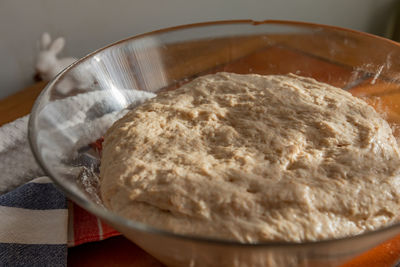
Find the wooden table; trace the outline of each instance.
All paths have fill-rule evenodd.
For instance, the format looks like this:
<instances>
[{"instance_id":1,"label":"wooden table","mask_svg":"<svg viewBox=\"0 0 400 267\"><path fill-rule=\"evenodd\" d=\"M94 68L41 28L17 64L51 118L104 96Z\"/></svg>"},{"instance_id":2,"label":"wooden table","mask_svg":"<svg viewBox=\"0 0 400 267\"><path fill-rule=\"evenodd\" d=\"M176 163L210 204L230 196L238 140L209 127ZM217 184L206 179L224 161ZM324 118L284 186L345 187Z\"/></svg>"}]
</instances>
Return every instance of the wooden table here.
<instances>
[{"instance_id":1,"label":"wooden table","mask_svg":"<svg viewBox=\"0 0 400 267\"><path fill-rule=\"evenodd\" d=\"M345 81L351 78L354 73L351 65L358 60L358 54L329 58L330 54L322 48L310 44L304 36L292 36L279 35L271 37L271 46L265 47L265 42L259 38L244 38L240 50L225 40L216 41L212 47L204 43L198 42L191 44L191 48L178 45L174 48L176 53L193 53L193 59L187 66L178 68L171 61L170 74L177 77L190 76L219 71L230 71L240 73L245 73L251 67L255 73L268 74L290 72L311 76L321 81L328 82L338 86L343 86ZM68 266L162 266L159 262L122 236L118 236L100 242L84 244L68 250ZM362 95L373 105L379 109L383 102L388 121L393 122L400 122L400 87L396 84L389 83L383 80L374 81L381 86L371 86L371 77L365 76L360 78L349 91L356 95ZM38 83L0 101L0 124L4 124L29 113L36 98L44 86L44 83ZM392 266L400 255L400 235L351 261L344 265L348 267L353 266L388 266ZM197 58L192 49L207 49L209 55L207 59L211 65L215 61L221 62L219 66L204 71L204 65L208 64L204 58ZM229 56L236 59L228 64L223 64L227 56L224 51L229 47ZM288 65L282 70L282 61L290 61L293 65ZM383 101L378 105L373 101L378 95ZM295 46L289 46L291 38L296 38ZM305 72L296 72L301 64ZM333 81L332 77L341 77ZM256 53L248 51L253 51L259 47ZM269 62L268 68L264 63Z\"/></svg>"}]
</instances>

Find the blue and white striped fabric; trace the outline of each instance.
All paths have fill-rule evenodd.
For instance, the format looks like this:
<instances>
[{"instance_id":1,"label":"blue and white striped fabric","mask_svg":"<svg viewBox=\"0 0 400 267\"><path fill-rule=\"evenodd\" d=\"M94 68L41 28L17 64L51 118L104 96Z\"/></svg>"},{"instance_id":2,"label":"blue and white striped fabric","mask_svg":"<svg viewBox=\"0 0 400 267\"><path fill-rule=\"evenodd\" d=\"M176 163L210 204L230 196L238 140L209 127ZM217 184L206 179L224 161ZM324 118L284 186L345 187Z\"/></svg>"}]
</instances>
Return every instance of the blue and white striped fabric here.
<instances>
[{"instance_id":1,"label":"blue and white striped fabric","mask_svg":"<svg viewBox=\"0 0 400 267\"><path fill-rule=\"evenodd\" d=\"M67 241L68 217L67 202L65 197L51 182L47 177L42 177L33 180L7 193L0 196L0 266L66 266L67 258Z\"/></svg>"},{"instance_id":2,"label":"blue and white striped fabric","mask_svg":"<svg viewBox=\"0 0 400 267\"><path fill-rule=\"evenodd\" d=\"M28 115L13 122L0 127L0 266L66 266L67 260L67 244L68 218L67 201L64 195L57 190L49 178L43 177L43 172L36 163L30 150L27 138L27 129Z\"/></svg>"}]
</instances>

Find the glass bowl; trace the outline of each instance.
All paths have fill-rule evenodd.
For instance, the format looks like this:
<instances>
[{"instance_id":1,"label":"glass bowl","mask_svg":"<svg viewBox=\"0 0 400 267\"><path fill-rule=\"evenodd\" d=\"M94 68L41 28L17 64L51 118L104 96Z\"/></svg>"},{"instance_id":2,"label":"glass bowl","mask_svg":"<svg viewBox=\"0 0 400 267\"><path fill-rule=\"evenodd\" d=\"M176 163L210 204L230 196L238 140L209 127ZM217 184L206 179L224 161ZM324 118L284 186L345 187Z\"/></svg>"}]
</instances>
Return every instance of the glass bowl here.
<instances>
[{"instance_id":1,"label":"glass bowl","mask_svg":"<svg viewBox=\"0 0 400 267\"><path fill-rule=\"evenodd\" d=\"M172 233L120 217L104 207L98 194L98 175L99 158L94 142L103 135L109 126L128 109L163 90L172 90L200 75L222 71L239 73L282 74L292 73L313 78L350 91L354 94L365 99L383 114L398 135L397 124L400 120L400 109L397 104L400 98L398 82L400 78L400 46L396 43L380 37L341 28L305 23L281 21L266 21L258 22L247 20L211 22L174 27L136 36L113 44L86 56L67 68L48 84L35 103L29 122L29 140L35 156L41 166L68 197L90 212L101 218L149 253L167 265L177 266L337 266L400 233L400 223L379 230L352 237L303 243L273 242L249 244Z\"/></svg>"}]
</instances>

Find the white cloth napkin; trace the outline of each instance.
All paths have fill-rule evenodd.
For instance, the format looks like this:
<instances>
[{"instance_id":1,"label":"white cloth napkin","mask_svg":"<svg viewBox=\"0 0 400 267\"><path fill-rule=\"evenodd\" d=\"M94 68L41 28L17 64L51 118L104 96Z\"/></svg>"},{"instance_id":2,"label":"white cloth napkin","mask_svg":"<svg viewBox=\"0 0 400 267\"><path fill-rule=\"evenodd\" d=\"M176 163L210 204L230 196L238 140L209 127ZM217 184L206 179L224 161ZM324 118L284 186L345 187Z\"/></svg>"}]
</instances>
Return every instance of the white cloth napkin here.
<instances>
[{"instance_id":1,"label":"white cloth napkin","mask_svg":"<svg viewBox=\"0 0 400 267\"><path fill-rule=\"evenodd\" d=\"M43 176L45 174L38 165L35 160L30 149L27 137L27 126L29 115L18 119L13 122L0 127L0 195L13 189L37 177Z\"/></svg>"}]
</instances>

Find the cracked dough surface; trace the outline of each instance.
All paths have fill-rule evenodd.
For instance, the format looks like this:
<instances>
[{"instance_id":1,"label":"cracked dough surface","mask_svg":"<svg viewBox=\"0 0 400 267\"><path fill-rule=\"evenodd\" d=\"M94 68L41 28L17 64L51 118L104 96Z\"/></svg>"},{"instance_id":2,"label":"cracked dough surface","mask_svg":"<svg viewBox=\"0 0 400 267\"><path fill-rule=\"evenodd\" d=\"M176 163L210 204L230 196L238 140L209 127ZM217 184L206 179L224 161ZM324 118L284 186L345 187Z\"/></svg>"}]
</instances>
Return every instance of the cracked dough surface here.
<instances>
[{"instance_id":1,"label":"cracked dough surface","mask_svg":"<svg viewBox=\"0 0 400 267\"><path fill-rule=\"evenodd\" d=\"M249 242L273 240L301 242L341 237L379 228L396 220L400 208L399 149L390 127L371 106L345 91L311 79L293 75L243 75L228 73L219 73L198 78L176 90L162 93L127 114L109 129L104 140L101 168L101 194L106 207L125 217L173 232Z\"/></svg>"}]
</instances>

